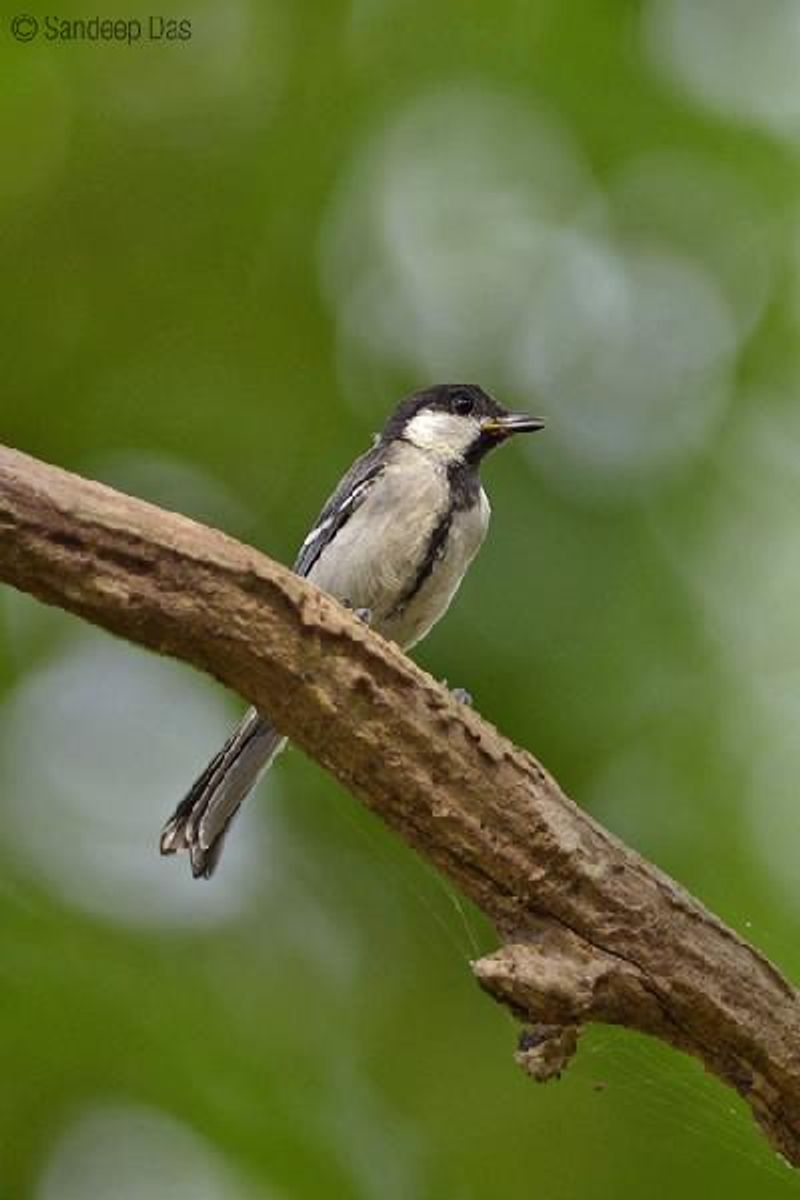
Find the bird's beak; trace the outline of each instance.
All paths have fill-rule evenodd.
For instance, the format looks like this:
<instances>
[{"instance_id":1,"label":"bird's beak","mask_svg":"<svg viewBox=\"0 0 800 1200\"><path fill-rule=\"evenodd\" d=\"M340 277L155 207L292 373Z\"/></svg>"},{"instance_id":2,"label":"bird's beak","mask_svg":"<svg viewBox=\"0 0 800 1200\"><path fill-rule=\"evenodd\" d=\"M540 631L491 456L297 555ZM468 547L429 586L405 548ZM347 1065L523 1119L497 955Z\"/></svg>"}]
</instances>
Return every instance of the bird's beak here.
<instances>
[{"instance_id":1,"label":"bird's beak","mask_svg":"<svg viewBox=\"0 0 800 1200\"><path fill-rule=\"evenodd\" d=\"M505 438L517 433L539 431L545 427L545 422L542 418L534 417L524 413L512 413L489 417L484 419L481 424L481 431L492 437Z\"/></svg>"}]
</instances>

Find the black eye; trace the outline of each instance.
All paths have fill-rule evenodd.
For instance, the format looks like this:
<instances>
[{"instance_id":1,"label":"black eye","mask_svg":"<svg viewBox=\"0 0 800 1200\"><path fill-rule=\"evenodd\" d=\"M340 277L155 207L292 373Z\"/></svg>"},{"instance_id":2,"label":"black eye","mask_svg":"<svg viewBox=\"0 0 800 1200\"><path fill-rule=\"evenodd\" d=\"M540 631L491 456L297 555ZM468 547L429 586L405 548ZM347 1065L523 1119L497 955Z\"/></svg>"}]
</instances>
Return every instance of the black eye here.
<instances>
[{"instance_id":1,"label":"black eye","mask_svg":"<svg viewBox=\"0 0 800 1200\"><path fill-rule=\"evenodd\" d=\"M451 401L451 409L456 415L467 416L473 412L475 406L475 402L472 396L466 392L460 391L455 393Z\"/></svg>"}]
</instances>

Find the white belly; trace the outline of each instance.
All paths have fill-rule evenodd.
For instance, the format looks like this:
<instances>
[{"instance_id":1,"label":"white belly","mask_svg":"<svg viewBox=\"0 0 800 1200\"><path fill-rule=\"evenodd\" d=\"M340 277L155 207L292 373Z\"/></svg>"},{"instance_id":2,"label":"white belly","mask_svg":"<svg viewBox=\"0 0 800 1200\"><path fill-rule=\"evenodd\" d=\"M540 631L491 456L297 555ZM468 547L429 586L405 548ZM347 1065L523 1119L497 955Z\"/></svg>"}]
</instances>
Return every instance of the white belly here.
<instances>
[{"instance_id":1,"label":"white belly","mask_svg":"<svg viewBox=\"0 0 800 1200\"><path fill-rule=\"evenodd\" d=\"M312 581L352 607L369 609L373 628L406 649L419 641L445 612L486 534L490 513L488 500L481 489L479 503L464 511L454 513L443 554L435 560L429 575L407 603L401 603L428 551L436 523L430 514L441 513L449 490L446 475L435 470L419 473L418 486L409 492L407 476L390 466L363 504L322 553L308 576ZM364 535L368 527L370 552L366 551Z\"/></svg>"},{"instance_id":2,"label":"white belly","mask_svg":"<svg viewBox=\"0 0 800 1200\"><path fill-rule=\"evenodd\" d=\"M482 543L487 531L490 513L489 503L485 493L481 491L479 504L466 511L455 514L451 525L445 553L434 565L430 574L413 598L395 614L390 616L380 631L405 648L409 648L422 639L446 612L466 572Z\"/></svg>"}]
</instances>

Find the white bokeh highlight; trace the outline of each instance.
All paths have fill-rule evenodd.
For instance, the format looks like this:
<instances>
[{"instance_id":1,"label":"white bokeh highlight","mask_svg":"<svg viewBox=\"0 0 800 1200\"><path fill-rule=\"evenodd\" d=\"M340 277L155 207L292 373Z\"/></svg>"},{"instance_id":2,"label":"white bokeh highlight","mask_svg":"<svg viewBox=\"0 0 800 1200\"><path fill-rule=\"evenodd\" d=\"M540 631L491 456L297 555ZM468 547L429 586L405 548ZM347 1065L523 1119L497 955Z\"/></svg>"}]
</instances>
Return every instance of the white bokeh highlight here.
<instances>
[{"instance_id":1,"label":"white bokeh highlight","mask_svg":"<svg viewBox=\"0 0 800 1200\"><path fill-rule=\"evenodd\" d=\"M609 198L616 228L630 244L655 242L704 268L720 289L742 336L748 336L755 328L772 296L780 243L780 225L765 193L753 187L753 181L735 170L733 166L699 154L673 150L648 152L629 161L610 179Z\"/></svg>"},{"instance_id":2,"label":"white bokeh highlight","mask_svg":"<svg viewBox=\"0 0 800 1200\"><path fill-rule=\"evenodd\" d=\"M533 111L510 97L467 86L456 86L412 102L358 154L334 201L323 241L323 282L344 335L368 350L398 363L412 362L429 377L459 366L463 375L485 366L501 353L529 288L531 268L546 247L553 228L569 220L595 221L600 200L583 162L567 131L550 117Z\"/></svg>"},{"instance_id":3,"label":"white bokeh highlight","mask_svg":"<svg viewBox=\"0 0 800 1200\"><path fill-rule=\"evenodd\" d=\"M603 475L606 492L644 480L655 471L687 458L704 445L719 420L729 396L727 371L737 342L729 309L714 282L695 262L652 246L626 248L573 237L554 242L552 265L526 311L527 324L518 339L510 365L517 390L541 396L545 413L554 414L548 428L548 455L535 455L540 469L570 479L574 489L592 488L592 476Z\"/></svg>"},{"instance_id":4,"label":"white bokeh highlight","mask_svg":"<svg viewBox=\"0 0 800 1200\"><path fill-rule=\"evenodd\" d=\"M795 139L800 133L800 8L795 0L769 0L764 6L748 0L650 0L643 13L643 39L646 52L659 71L675 85L701 104L724 115Z\"/></svg>"},{"instance_id":5,"label":"white bokeh highlight","mask_svg":"<svg viewBox=\"0 0 800 1200\"><path fill-rule=\"evenodd\" d=\"M260 835L260 814L255 805L246 806L226 847L226 867L209 884L192 880L186 859L160 857L157 838L162 824L205 763L228 736L235 718L219 696L199 684L187 669L92 631L83 631L50 661L28 673L0 712L0 835L11 857L71 905L101 917L139 926L178 928L213 926L242 914L270 876L269 838Z\"/></svg>"},{"instance_id":6,"label":"white bokeh highlight","mask_svg":"<svg viewBox=\"0 0 800 1200\"><path fill-rule=\"evenodd\" d=\"M113 1196L115 1200L243 1200L270 1200L279 1194L271 1189L269 1193L249 1187L212 1145L178 1120L154 1108L110 1102L85 1109L64 1129L52 1149L34 1193L35 1200L86 1200L91 1197Z\"/></svg>"},{"instance_id":7,"label":"white bokeh highlight","mask_svg":"<svg viewBox=\"0 0 800 1200\"><path fill-rule=\"evenodd\" d=\"M794 394L749 395L734 435L718 457L702 520L686 537L686 530L659 526L665 548L685 579L710 641L717 649L728 685L720 709L726 751L738 767L739 788L725 800L738 806L749 824L753 854L761 856L764 872L786 903L800 911L800 875L797 870L798 784L800 772L800 588L800 407Z\"/></svg>"},{"instance_id":8,"label":"white bokeh highlight","mask_svg":"<svg viewBox=\"0 0 800 1200\"><path fill-rule=\"evenodd\" d=\"M601 192L570 132L550 115L511 96L472 86L451 85L402 107L357 154L333 199L322 246L323 283L336 320L346 393L357 396L358 363L403 369L425 382L438 378L479 379L514 405L541 410L548 419L548 454L530 444L531 464L556 486L587 502L649 488L707 446L716 434L730 399L730 377L737 353L767 304L774 273L769 241L755 234L764 207L725 173L707 180L687 155L642 160ZM637 224L632 211L646 202L653 219ZM375 396L371 380L364 399Z\"/></svg>"}]
</instances>

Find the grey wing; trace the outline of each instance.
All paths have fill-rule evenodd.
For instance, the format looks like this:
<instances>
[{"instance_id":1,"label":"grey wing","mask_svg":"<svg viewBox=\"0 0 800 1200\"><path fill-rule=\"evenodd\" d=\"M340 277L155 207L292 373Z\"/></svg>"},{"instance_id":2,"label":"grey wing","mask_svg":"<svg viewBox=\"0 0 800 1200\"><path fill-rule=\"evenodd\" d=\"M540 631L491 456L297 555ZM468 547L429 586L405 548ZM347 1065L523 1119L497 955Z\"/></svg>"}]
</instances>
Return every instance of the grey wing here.
<instances>
[{"instance_id":1,"label":"grey wing","mask_svg":"<svg viewBox=\"0 0 800 1200\"><path fill-rule=\"evenodd\" d=\"M256 709L250 709L224 746L206 767L165 826L161 838L161 850L165 855L188 849L194 876L209 877L217 865L228 829L241 804L285 744L285 740ZM299 575L307 575L322 552L361 504L383 468L382 458L374 447L356 461L334 491L300 550L294 569Z\"/></svg>"},{"instance_id":2,"label":"grey wing","mask_svg":"<svg viewBox=\"0 0 800 1200\"><path fill-rule=\"evenodd\" d=\"M295 572L302 576L307 576L322 552L331 542L339 531L363 502L372 486L380 475L384 466L384 459L376 445L356 460L330 497L300 549L294 565Z\"/></svg>"}]
</instances>

